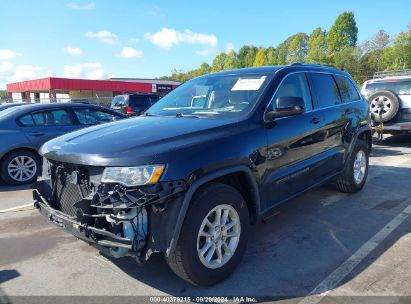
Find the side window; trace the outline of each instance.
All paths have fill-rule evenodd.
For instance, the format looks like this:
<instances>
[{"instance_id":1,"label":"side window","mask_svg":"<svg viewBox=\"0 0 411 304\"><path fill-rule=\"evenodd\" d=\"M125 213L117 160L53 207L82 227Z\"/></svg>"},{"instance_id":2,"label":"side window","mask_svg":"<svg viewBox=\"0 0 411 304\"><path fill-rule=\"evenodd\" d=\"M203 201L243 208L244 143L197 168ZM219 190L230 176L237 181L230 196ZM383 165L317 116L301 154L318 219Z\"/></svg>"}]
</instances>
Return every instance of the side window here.
<instances>
[{"instance_id":1,"label":"side window","mask_svg":"<svg viewBox=\"0 0 411 304\"><path fill-rule=\"evenodd\" d=\"M334 80L333 76L329 74L311 73L311 78L313 86L313 90L317 98L319 108L323 108L341 104L341 99L339 91L335 81Z\"/></svg>"},{"instance_id":2,"label":"side window","mask_svg":"<svg viewBox=\"0 0 411 304\"><path fill-rule=\"evenodd\" d=\"M337 82L341 95L343 102L349 102L356 101L360 99L360 97L352 81L347 78L343 76L335 75L335 78Z\"/></svg>"},{"instance_id":3,"label":"side window","mask_svg":"<svg viewBox=\"0 0 411 304\"><path fill-rule=\"evenodd\" d=\"M32 113L32 119L33 119L36 126L63 126L72 125L72 122L67 111L65 110L47 110L49 111L44 111Z\"/></svg>"},{"instance_id":4,"label":"side window","mask_svg":"<svg viewBox=\"0 0 411 304\"><path fill-rule=\"evenodd\" d=\"M306 106L305 110L308 111L312 110L312 101L310 92L305 73L295 73L297 74L292 74L286 77L281 83L271 101L270 107L269 111L274 111L276 103L274 102L280 97L301 97L304 101Z\"/></svg>"},{"instance_id":5,"label":"side window","mask_svg":"<svg viewBox=\"0 0 411 304\"><path fill-rule=\"evenodd\" d=\"M34 122L32 117L31 114L29 114L24 116L19 119L19 123L24 126L34 126Z\"/></svg>"},{"instance_id":6,"label":"side window","mask_svg":"<svg viewBox=\"0 0 411 304\"><path fill-rule=\"evenodd\" d=\"M73 109L73 110L81 125L92 125L111 121L115 120L116 116L112 114L97 110L90 109L86 108L75 108L77 109Z\"/></svg>"}]
</instances>

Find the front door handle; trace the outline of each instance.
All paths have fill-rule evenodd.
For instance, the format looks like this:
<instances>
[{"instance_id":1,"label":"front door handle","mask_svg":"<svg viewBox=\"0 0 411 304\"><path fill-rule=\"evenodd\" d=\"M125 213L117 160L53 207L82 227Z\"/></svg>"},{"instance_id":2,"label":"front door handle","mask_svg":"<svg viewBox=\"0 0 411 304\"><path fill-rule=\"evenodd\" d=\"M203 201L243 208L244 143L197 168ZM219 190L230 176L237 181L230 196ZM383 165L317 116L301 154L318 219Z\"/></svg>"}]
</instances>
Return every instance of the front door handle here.
<instances>
[{"instance_id":1,"label":"front door handle","mask_svg":"<svg viewBox=\"0 0 411 304\"><path fill-rule=\"evenodd\" d=\"M37 137L42 136L45 134L42 132L31 132L33 133L28 133L32 136L36 136Z\"/></svg>"},{"instance_id":2,"label":"front door handle","mask_svg":"<svg viewBox=\"0 0 411 304\"><path fill-rule=\"evenodd\" d=\"M353 110L351 109L346 109L345 111L345 115L349 115L353 113Z\"/></svg>"},{"instance_id":3,"label":"front door handle","mask_svg":"<svg viewBox=\"0 0 411 304\"><path fill-rule=\"evenodd\" d=\"M314 124L318 124L321 120L321 119L317 117L313 117L310 121L310 123Z\"/></svg>"}]
</instances>

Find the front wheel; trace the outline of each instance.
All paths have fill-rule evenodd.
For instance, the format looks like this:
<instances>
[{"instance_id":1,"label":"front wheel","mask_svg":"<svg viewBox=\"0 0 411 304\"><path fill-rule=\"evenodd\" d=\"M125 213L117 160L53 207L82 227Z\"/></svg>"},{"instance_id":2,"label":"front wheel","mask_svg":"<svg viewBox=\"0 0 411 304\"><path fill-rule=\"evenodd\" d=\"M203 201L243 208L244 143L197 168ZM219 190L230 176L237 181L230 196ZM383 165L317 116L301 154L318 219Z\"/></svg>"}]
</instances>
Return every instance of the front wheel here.
<instances>
[{"instance_id":1,"label":"front wheel","mask_svg":"<svg viewBox=\"0 0 411 304\"><path fill-rule=\"evenodd\" d=\"M369 156L369 150L366 143L362 140L358 139L355 147L348 159L347 159L344 171L341 174L338 178L336 184L338 189L343 192L352 193L360 191L363 187L365 183L368 174Z\"/></svg>"},{"instance_id":2,"label":"front wheel","mask_svg":"<svg viewBox=\"0 0 411 304\"><path fill-rule=\"evenodd\" d=\"M246 203L240 193L234 188L225 184L211 183L201 188L196 194L186 215L175 251L166 258L169 266L179 277L194 285L205 286L216 284L230 275L241 260L246 247L249 224L249 216Z\"/></svg>"}]
</instances>

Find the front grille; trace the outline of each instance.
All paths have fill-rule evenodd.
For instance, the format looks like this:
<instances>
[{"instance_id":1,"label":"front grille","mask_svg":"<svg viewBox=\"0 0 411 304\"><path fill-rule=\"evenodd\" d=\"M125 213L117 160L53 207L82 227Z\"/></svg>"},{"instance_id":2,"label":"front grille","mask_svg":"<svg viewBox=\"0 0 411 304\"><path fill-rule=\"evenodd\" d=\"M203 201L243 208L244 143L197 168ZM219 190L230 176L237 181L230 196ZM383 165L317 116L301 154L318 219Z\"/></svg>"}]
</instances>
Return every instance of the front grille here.
<instances>
[{"instance_id":1,"label":"front grille","mask_svg":"<svg viewBox=\"0 0 411 304\"><path fill-rule=\"evenodd\" d=\"M89 204L82 199L88 196L90 192L88 182L87 174L85 174L84 170L77 170L60 165L56 168L54 176L54 197L55 207L68 215L77 217L84 213L88 213Z\"/></svg>"}]
</instances>

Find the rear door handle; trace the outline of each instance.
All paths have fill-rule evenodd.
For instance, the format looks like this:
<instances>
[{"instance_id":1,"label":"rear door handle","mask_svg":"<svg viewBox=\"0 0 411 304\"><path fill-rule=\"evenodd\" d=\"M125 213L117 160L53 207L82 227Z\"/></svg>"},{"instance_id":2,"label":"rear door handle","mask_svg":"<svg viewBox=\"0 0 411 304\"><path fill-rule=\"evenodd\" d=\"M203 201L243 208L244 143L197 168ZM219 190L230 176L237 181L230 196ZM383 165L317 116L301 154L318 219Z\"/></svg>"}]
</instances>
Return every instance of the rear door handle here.
<instances>
[{"instance_id":1,"label":"rear door handle","mask_svg":"<svg viewBox=\"0 0 411 304\"><path fill-rule=\"evenodd\" d=\"M320 118L314 117L310 120L310 123L314 124L318 124L321 120Z\"/></svg>"},{"instance_id":2,"label":"rear door handle","mask_svg":"<svg viewBox=\"0 0 411 304\"><path fill-rule=\"evenodd\" d=\"M42 132L32 132L28 134L32 135L30 136L35 136L40 137L38 136L42 136L45 134Z\"/></svg>"}]
</instances>

